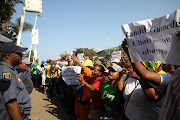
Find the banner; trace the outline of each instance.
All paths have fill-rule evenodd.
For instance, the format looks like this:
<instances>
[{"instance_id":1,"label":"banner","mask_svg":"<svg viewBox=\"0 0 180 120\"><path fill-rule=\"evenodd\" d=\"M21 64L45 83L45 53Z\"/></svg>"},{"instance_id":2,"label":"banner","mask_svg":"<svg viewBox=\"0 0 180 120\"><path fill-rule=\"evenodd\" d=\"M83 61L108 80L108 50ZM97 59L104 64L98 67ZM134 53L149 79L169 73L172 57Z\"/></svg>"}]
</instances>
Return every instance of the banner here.
<instances>
[{"instance_id":1,"label":"banner","mask_svg":"<svg viewBox=\"0 0 180 120\"><path fill-rule=\"evenodd\" d=\"M42 13L42 0L25 0L25 9L27 12L31 12Z\"/></svg>"},{"instance_id":2,"label":"banner","mask_svg":"<svg viewBox=\"0 0 180 120\"><path fill-rule=\"evenodd\" d=\"M78 72L80 75L81 71L81 67L79 66L66 66L68 67L63 67L62 70L62 77L66 84L69 85L79 85L80 84L78 80L77 81L78 75L77 76Z\"/></svg>"},{"instance_id":3,"label":"banner","mask_svg":"<svg viewBox=\"0 0 180 120\"><path fill-rule=\"evenodd\" d=\"M120 62L121 58L121 51L114 51L113 53L112 51L111 62L116 62L116 63Z\"/></svg>"},{"instance_id":4,"label":"banner","mask_svg":"<svg viewBox=\"0 0 180 120\"><path fill-rule=\"evenodd\" d=\"M38 45L38 29L32 29L32 44L34 45Z\"/></svg>"},{"instance_id":5,"label":"banner","mask_svg":"<svg viewBox=\"0 0 180 120\"><path fill-rule=\"evenodd\" d=\"M160 61L164 63L171 64L180 65L180 41L176 35L177 31L179 31L180 29L180 9L177 10L171 14L166 15L162 17L140 21L135 22L128 24L122 25L122 29L127 39L130 57L132 62L141 61Z\"/></svg>"}]
</instances>

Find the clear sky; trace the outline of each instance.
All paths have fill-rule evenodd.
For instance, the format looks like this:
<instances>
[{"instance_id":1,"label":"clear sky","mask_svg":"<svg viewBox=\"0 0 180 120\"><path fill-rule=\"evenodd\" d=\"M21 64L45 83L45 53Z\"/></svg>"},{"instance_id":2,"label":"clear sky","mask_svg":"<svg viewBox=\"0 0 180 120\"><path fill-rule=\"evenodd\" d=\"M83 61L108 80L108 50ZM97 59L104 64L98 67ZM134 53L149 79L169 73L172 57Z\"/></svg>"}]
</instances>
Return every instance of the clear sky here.
<instances>
[{"instance_id":1,"label":"clear sky","mask_svg":"<svg viewBox=\"0 0 180 120\"><path fill-rule=\"evenodd\" d=\"M169 14L180 8L180 0L42 0L43 4L43 10L42 17L38 17L36 27L39 31L39 44L37 49L38 51L38 58L40 61L50 59L58 59L59 55L67 51L71 52L77 48L93 48L96 50L101 50L106 49L110 46L111 47L116 47L120 45L125 36L124 35L121 28L121 25L126 24L137 21L159 17ZM30 48L31 40L31 32L26 32L22 34L21 46ZM30 23L34 25L36 13L26 12L25 21ZM17 13L14 13L12 21L19 17L21 17L23 6L19 4L15 8Z\"/></svg>"}]
</instances>

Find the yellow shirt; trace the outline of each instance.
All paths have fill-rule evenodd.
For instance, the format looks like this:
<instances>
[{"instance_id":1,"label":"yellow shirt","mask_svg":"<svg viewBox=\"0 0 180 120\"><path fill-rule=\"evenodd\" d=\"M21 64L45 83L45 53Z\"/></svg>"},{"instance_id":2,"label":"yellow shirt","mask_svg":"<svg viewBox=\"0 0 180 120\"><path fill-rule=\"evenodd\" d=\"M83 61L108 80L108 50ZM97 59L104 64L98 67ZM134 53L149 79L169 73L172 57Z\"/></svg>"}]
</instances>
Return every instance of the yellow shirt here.
<instances>
[{"instance_id":1,"label":"yellow shirt","mask_svg":"<svg viewBox=\"0 0 180 120\"><path fill-rule=\"evenodd\" d=\"M46 67L47 73L47 78L53 78L52 74L51 73L51 65L49 65Z\"/></svg>"}]
</instances>

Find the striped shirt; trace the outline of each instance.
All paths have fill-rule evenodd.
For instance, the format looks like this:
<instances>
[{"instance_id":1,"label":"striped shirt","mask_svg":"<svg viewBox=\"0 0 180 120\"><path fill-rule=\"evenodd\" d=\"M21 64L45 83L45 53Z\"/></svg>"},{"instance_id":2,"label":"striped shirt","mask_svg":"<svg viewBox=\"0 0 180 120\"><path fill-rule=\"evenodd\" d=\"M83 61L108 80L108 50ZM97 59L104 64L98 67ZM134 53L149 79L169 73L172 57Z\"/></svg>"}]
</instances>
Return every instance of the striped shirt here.
<instances>
[{"instance_id":1,"label":"striped shirt","mask_svg":"<svg viewBox=\"0 0 180 120\"><path fill-rule=\"evenodd\" d=\"M171 81L168 85L166 92L164 104L163 104L159 118L159 120L176 120L180 119L180 68L178 68L175 73L170 79L172 79L169 81Z\"/></svg>"}]
</instances>

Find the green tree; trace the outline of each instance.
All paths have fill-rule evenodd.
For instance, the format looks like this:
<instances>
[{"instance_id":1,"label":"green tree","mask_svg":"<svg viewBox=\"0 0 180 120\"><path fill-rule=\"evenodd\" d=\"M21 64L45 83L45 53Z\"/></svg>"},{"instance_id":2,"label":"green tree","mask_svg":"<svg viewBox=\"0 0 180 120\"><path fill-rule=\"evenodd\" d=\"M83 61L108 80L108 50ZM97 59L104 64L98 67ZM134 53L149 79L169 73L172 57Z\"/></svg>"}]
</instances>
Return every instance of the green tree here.
<instances>
[{"instance_id":1,"label":"green tree","mask_svg":"<svg viewBox=\"0 0 180 120\"><path fill-rule=\"evenodd\" d=\"M15 5L20 3L23 4L23 0L0 0L0 7L1 5L0 14L0 25L1 23L0 28L1 33L2 31L2 35L5 31L6 33L7 27L7 26L9 22L12 17L13 13L17 11L14 9Z\"/></svg>"},{"instance_id":2,"label":"green tree","mask_svg":"<svg viewBox=\"0 0 180 120\"><path fill-rule=\"evenodd\" d=\"M84 48L78 48L74 51L73 52L74 54L83 53L90 56L97 56L96 51L94 49Z\"/></svg>"},{"instance_id":3,"label":"green tree","mask_svg":"<svg viewBox=\"0 0 180 120\"><path fill-rule=\"evenodd\" d=\"M1 5L0 14L0 34L1 34L11 39L15 42L17 41L16 36L17 38L17 33L15 31L13 27L8 25L11 19L12 19L13 13L15 13L16 12L15 7L15 5L21 3L19 4L24 4L23 0L0 0L0 7Z\"/></svg>"},{"instance_id":4,"label":"green tree","mask_svg":"<svg viewBox=\"0 0 180 120\"><path fill-rule=\"evenodd\" d=\"M62 59L59 60L65 60L65 54L62 54L58 56Z\"/></svg>"},{"instance_id":5,"label":"green tree","mask_svg":"<svg viewBox=\"0 0 180 120\"><path fill-rule=\"evenodd\" d=\"M112 52L117 51L123 51L122 46L120 45L117 47L116 47L108 49L105 50L105 54L104 58L108 60L109 60L112 54Z\"/></svg>"},{"instance_id":6,"label":"green tree","mask_svg":"<svg viewBox=\"0 0 180 120\"><path fill-rule=\"evenodd\" d=\"M18 34L20 26L20 22L21 18L17 18L15 21L15 23L10 21L8 25L9 30L8 28L7 32L4 33L5 37L6 35L7 37L12 39L12 41L13 39L15 43L17 39L16 38ZM23 32L30 31L32 30L33 26L32 24L25 22L24 23L23 28Z\"/></svg>"}]
</instances>

